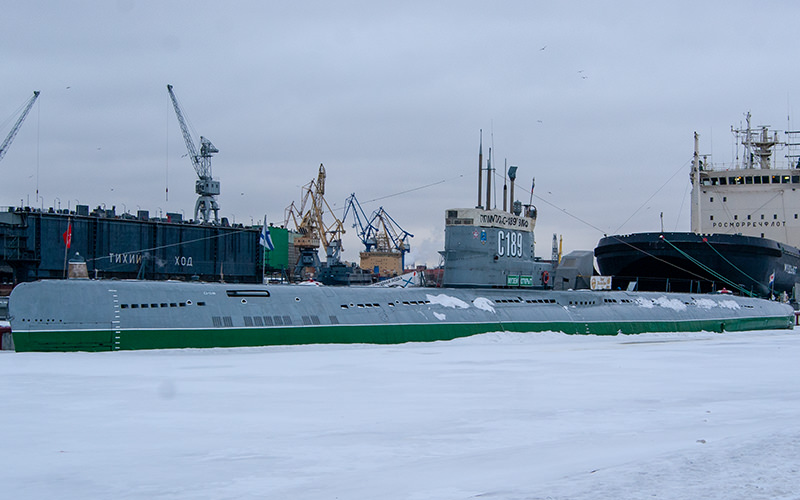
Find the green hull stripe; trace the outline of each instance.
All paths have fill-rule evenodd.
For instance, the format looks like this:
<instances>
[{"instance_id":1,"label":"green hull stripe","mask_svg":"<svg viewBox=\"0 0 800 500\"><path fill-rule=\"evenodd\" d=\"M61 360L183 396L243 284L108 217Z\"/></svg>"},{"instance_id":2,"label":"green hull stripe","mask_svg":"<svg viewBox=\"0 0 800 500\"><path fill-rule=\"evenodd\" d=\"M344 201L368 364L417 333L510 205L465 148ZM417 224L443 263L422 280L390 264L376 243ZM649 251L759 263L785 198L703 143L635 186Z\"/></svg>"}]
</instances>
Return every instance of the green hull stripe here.
<instances>
[{"instance_id":1,"label":"green hull stripe","mask_svg":"<svg viewBox=\"0 0 800 500\"><path fill-rule=\"evenodd\" d=\"M736 331L792 328L794 317L752 317L711 320L618 322L586 322L448 323L400 325L337 325L312 327L200 329L181 329L101 330L12 332L16 351L95 351L182 348L240 347L252 346L349 343L387 344L447 340L495 331L524 332L556 331L571 334L613 335L618 334L635 334L647 332Z\"/></svg>"}]
</instances>

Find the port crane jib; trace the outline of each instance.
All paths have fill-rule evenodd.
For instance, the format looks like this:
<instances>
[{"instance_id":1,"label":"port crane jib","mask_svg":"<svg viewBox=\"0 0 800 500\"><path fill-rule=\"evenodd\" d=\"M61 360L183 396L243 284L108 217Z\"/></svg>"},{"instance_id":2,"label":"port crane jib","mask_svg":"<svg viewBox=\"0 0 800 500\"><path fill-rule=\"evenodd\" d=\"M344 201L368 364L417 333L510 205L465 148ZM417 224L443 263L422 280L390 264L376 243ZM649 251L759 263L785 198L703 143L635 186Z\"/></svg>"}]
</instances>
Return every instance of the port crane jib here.
<instances>
[{"instance_id":1,"label":"port crane jib","mask_svg":"<svg viewBox=\"0 0 800 500\"><path fill-rule=\"evenodd\" d=\"M347 220L349 214L352 213L355 221L352 227L357 230L357 234L359 238L364 245L367 252L373 251L377 243L374 236L374 229L370 224L370 219L366 214L357 199L355 193L352 193L345 202L345 207L342 219L343 222Z\"/></svg>"},{"instance_id":2,"label":"port crane jib","mask_svg":"<svg viewBox=\"0 0 800 500\"><path fill-rule=\"evenodd\" d=\"M10 145L20 128L22 124L39 95L40 91L34 91L33 95L26 104L23 110L8 135L0 147L0 161L4 157Z\"/></svg>"}]
</instances>

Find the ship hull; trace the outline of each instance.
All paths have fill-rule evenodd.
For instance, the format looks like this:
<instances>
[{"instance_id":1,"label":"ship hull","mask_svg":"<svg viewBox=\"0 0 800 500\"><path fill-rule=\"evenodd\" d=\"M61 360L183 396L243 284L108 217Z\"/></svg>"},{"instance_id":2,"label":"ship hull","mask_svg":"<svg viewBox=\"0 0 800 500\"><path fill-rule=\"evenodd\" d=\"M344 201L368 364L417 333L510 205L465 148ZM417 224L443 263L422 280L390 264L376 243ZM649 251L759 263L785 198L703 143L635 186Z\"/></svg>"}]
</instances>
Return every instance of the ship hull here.
<instances>
[{"instance_id":1,"label":"ship hull","mask_svg":"<svg viewBox=\"0 0 800 500\"><path fill-rule=\"evenodd\" d=\"M800 250L773 240L739 235L680 233L641 233L603 237L594 252L601 275L614 276L614 287L625 288L629 282L636 281L639 290L697 291L708 292L723 289L739 288L763 297L785 292L791 296L798 278L797 272L800 265Z\"/></svg>"},{"instance_id":2,"label":"ship hull","mask_svg":"<svg viewBox=\"0 0 800 500\"><path fill-rule=\"evenodd\" d=\"M339 288L280 285L270 287L199 283L75 280L47 281L19 284L10 296L10 314L14 348L18 351L106 351L144 349L229 347L331 343L357 343L388 344L421 341L449 340L487 332L503 331L522 332L558 331L570 334L608 335L666 331L728 331L791 328L794 321L793 310L784 304L756 299L718 295L534 290L524 289L387 289L364 287Z\"/></svg>"}]
</instances>

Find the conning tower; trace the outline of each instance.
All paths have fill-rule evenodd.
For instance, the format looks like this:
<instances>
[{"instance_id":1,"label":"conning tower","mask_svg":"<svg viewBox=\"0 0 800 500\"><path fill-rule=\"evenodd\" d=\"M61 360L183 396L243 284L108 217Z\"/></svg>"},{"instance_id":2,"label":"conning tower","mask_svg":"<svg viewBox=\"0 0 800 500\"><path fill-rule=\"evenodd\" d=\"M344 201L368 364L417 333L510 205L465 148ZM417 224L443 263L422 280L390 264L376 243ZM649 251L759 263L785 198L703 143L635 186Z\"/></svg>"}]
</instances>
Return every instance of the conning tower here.
<instances>
[{"instance_id":1,"label":"conning tower","mask_svg":"<svg viewBox=\"0 0 800 500\"><path fill-rule=\"evenodd\" d=\"M509 167L508 178L511 182L511 211L493 209L490 179L493 174L491 166L491 152L487 161L487 168L483 169L482 144L479 150L478 205L474 208L456 208L445 210L445 240L444 249L441 253L444 263L442 286L447 287L550 288L552 284L553 265L535 257L534 234L536 219L536 209L532 204L524 206L513 198L517 167ZM483 170L487 171L486 206L480 206Z\"/></svg>"}]
</instances>

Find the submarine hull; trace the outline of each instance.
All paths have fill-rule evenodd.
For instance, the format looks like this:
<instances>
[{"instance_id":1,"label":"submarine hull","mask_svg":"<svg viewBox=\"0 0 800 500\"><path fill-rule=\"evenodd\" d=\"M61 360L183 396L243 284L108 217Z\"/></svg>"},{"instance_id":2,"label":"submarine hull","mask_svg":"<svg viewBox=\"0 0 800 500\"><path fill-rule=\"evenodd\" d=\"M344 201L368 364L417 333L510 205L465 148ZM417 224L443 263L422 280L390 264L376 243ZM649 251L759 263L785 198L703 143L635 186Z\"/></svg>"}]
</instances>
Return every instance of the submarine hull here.
<instances>
[{"instance_id":1,"label":"submarine hull","mask_svg":"<svg viewBox=\"0 0 800 500\"><path fill-rule=\"evenodd\" d=\"M367 287L342 288L293 285L234 285L215 283L72 280L50 280L19 284L12 292L9 311L14 348L18 351L103 351L172 348L193 348L342 343L365 343L382 344L446 340L494 331L532 332L557 331L572 334L608 335L666 331L728 331L791 328L795 322L792 307L781 303L737 296L665 293L507 289L418 288L390 289Z\"/></svg>"}]
</instances>

